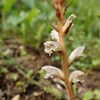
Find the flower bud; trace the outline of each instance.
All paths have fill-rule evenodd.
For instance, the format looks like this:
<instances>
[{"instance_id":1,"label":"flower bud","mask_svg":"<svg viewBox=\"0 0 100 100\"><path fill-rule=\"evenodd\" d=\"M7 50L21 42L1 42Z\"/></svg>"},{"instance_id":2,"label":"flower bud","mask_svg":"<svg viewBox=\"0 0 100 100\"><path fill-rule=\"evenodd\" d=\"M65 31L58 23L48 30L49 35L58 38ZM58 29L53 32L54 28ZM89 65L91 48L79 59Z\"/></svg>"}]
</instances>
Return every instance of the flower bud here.
<instances>
[{"instance_id":1,"label":"flower bud","mask_svg":"<svg viewBox=\"0 0 100 100\"><path fill-rule=\"evenodd\" d=\"M52 30L51 33L52 34L50 34L52 39L57 41L58 43L59 41L59 34L56 30Z\"/></svg>"},{"instance_id":2,"label":"flower bud","mask_svg":"<svg viewBox=\"0 0 100 100\"><path fill-rule=\"evenodd\" d=\"M74 18L75 20L76 16L73 14L70 16L69 17L66 21L64 25L62 30L63 30L64 33L67 33L72 25L73 23L72 22Z\"/></svg>"}]
</instances>

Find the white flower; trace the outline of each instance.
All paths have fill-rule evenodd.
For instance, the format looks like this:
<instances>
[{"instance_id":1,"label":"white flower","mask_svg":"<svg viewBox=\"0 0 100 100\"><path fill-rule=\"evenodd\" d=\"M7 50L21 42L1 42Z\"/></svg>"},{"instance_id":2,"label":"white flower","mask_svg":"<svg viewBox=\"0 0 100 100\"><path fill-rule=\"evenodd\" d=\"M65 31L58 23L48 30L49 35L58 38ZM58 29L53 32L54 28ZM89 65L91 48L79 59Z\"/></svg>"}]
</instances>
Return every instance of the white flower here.
<instances>
[{"instance_id":1,"label":"white flower","mask_svg":"<svg viewBox=\"0 0 100 100\"><path fill-rule=\"evenodd\" d=\"M70 15L68 19L66 21L63 27L63 32L65 32L66 33L73 24L72 22L74 18L75 20L76 16L73 14L71 15Z\"/></svg>"},{"instance_id":2,"label":"white flower","mask_svg":"<svg viewBox=\"0 0 100 100\"><path fill-rule=\"evenodd\" d=\"M62 77L63 79L64 75L63 72L59 69L53 66L47 65L48 66L43 66L41 69L46 71L46 76L43 78L47 78L46 79L50 77L52 78L57 77Z\"/></svg>"},{"instance_id":3,"label":"white flower","mask_svg":"<svg viewBox=\"0 0 100 100\"><path fill-rule=\"evenodd\" d=\"M61 46L59 42L49 41L48 41L44 43L45 47L45 50L44 51L50 55L51 55L51 53L62 51L62 50Z\"/></svg>"},{"instance_id":4,"label":"white flower","mask_svg":"<svg viewBox=\"0 0 100 100\"><path fill-rule=\"evenodd\" d=\"M80 83L82 86L83 81L84 83L85 81L86 76L84 72L77 70L75 71L73 71L70 75L70 81L73 83Z\"/></svg>"},{"instance_id":5,"label":"white flower","mask_svg":"<svg viewBox=\"0 0 100 100\"><path fill-rule=\"evenodd\" d=\"M51 33L52 34L50 34L52 39L57 41L58 43L59 41L59 34L56 30L52 30Z\"/></svg>"},{"instance_id":6,"label":"white flower","mask_svg":"<svg viewBox=\"0 0 100 100\"><path fill-rule=\"evenodd\" d=\"M64 76L63 72L59 69L53 66L47 65L48 66L44 66L40 69L45 70L46 74L44 77L46 79L50 78L55 82L56 82L60 83L64 85L64 81L61 80L64 80Z\"/></svg>"},{"instance_id":7,"label":"white flower","mask_svg":"<svg viewBox=\"0 0 100 100\"><path fill-rule=\"evenodd\" d=\"M73 64L73 61L82 56L83 56L83 52L85 48L84 46L79 46L81 47L76 48L70 55L68 59L69 63L69 66L72 62Z\"/></svg>"}]
</instances>

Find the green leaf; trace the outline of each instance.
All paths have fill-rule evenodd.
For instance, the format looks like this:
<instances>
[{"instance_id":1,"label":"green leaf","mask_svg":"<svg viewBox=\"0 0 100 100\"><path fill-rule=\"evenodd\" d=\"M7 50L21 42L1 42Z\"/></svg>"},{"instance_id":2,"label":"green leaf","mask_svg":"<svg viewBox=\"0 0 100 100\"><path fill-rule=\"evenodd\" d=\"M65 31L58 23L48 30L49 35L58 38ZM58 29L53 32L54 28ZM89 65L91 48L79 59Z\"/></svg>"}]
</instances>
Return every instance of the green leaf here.
<instances>
[{"instance_id":1,"label":"green leaf","mask_svg":"<svg viewBox=\"0 0 100 100\"><path fill-rule=\"evenodd\" d=\"M3 10L4 12L8 12L12 9L11 8L14 4L15 2L16 4L16 0L3 0L4 5Z\"/></svg>"},{"instance_id":2,"label":"green leaf","mask_svg":"<svg viewBox=\"0 0 100 100\"><path fill-rule=\"evenodd\" d=\"M7 66L8 67L13 67L16 63L15 59L13 58L9 59L8 58L5 62L5 63Z\"/></svg>"},{"instance_id":3,"label":"green leaf","mask_svg":"<svg viewBox=\"0 0 100 100\"><path fill-rule=\"evenodd\" d=\"M29 78L33 75L34 71L35 70L31 69L27 72L26 77Z\"/></svg>"},{"instance_id":4,"label":"green leaf","mask_svg":"<svg viewBox=\"0 0 100 100\"><path fill-rule=\"evenodd\" d=\"M28 13L28 17L27 18L29 22L30 23L31 23L38 13L39 12L37 8L32 8Z\"/></svg>"},{"instance_id":5,"label":"green leaf","mask_svg":"<svg viewBox=\"0 0 100 100\"><path fill-rule=\"evenodd\" d=\"M91 100L93 96L93 92L90 90L88 91L84 94L84 95L82 100Z\"/></svg>"},{"instance_id":6,"label":"green leaf","mask_svg":"<svg viewBox=\"0 0 100 100\"><path fill-rule=\"evenodd\" d=\"M63 96L63 92L62 94L61 91L56 88L52 87L44 87L44 90L48 93L50 93L54 95L57 99L58 100L62 100Z\"/></svg>"},{"instance_id":7,"label":"green leaf","mask_svg":"<svg viewBox=\"0 0 100 100\"><path fill-rule=\"evenodd\" d=\"M92 61L92 65L95 66L100 64L100 59L95 59Z\"/></svg>"},{"instance_id":8,"label":"green leaf","mask_svg":"<svg viewBox=\"0 0 100 100\"><path fill-rule=\"evenodd\" d=\"M18 75L16 73L12 73L11 76L11 77L15 82L18 78Z\"/></svg>"},{"instance_id":9,"label":"green leaf","mask_svg":"<svg viewBox=\"0 0 100 100\"><path fill-rule=\"evenodd\" d=\"M100 18L100 14L96 14L97 17Z\"/></svg>"},{"instance_id":10,"label":"green leaf","mask_svg":"<svg viewBox=\"0 0 100 100\"><path fill-rule=\"evenodd\" d=\"M4 67L2 67L0 71L1 73L6 74L8 73L8 69Z\"/></svg>"},{"instance_id":11,"label":"green leaf","mask_svg":"<svg viewBox=\"0 0 100 100\"><path fill-rule=\"evenodd\" d=\"M17 83L16 81L16 86L20 87L24 85L24 82L20 81L18 81Z\"/></svg>"},{"instance_id":12,"label":"green leaf","mask_svg":"<svg viewBox=\"0 0 100 100\"><path fill-rule=\"evenodd\" d=\"M100 90L95 89L93 93L94 93L96 99L99 100L100 100Z\"/></svg>"},{"instance_id":13,"label":"green leaf","mask_svg":"<svg viewBox=\"0 0 100 100\"><path fill-rule=\"evenodd\" d=\"M44 77L46 75L46 71L44 70L40 70L39 73L41 77Z\"/></svg>"},{"instance_id":14,"label":"green leaf","mask_svg":"<svg viewBox=\"0 0 100 100\"><path fill-rule=\"evenodd\" d=\"M20 15L14 14L10 15L7 20L7 23L13 25L11 26L16 26L17 25L23 21L27 18L28 14L27 12L22 11L18 14Z\"/></svg>"}]
</instances>

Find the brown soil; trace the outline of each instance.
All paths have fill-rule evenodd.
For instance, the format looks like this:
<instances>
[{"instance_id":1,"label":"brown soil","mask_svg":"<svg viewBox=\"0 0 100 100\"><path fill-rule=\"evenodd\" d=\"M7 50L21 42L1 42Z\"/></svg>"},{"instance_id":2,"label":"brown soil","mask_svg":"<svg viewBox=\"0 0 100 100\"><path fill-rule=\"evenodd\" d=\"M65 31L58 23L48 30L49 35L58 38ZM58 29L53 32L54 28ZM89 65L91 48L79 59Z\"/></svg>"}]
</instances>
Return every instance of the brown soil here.
<instances>
[{"instance_id":1,"label":"brown soil","mask_svg":"<svg viewBox=\"0 0 100 100\"><path fill-rule=\"evenodd\" d=\"M40 70L42 66L47 65L54 65L58 67L61 67L60 62L54 62L50 61L50 57L47 55L43 53L43 50L39 50L32 47L23 47L25 46L18 44L20 43L9 43L7 40L4 45L2 49L1 47L0 50L1 53L9 49L10 51L10 53L6 54L2 57L0 59L0 69L4 68L4 67L8 69L8 71L5 75L3 72L0 72L0 100L11 100L14 96L18 95L20 96L20 100L57 100L54 94L46 91L45 92L43 88L44 86L55 87L55 88L57 87L55 83L50 80L45 80L40 76L39 71ZM100 89L100 70L92 70L88 73L87 78L87 83L85 88L87 89L85 90L92 89ZM29 70L32 69L34 70L34 74L29 78L28 78L24 75L26 74L28 70ZM14 73L18 74L18 79L16 80L12 79L12 73ZM28 54L22 55L21 54L21 50L27 51L25 52ZM66 96L63 89L65 88L61 87L61 90L64 94ZM13 61L10 61L8 60L13 59L15 63L9 63ZM15 85L19 82L21 84L17 85ZM62 100L66 100L64 97ZM16 98L15 100L17 100Z\"/></svg>"}]
</instances>

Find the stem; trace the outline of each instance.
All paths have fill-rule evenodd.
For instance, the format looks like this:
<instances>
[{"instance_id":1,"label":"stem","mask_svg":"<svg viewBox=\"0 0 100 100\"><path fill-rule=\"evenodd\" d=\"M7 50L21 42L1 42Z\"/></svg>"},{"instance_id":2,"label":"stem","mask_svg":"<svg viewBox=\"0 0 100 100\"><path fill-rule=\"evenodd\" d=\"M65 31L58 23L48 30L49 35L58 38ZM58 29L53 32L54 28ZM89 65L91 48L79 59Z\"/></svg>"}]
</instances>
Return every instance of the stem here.
<instances>
[{"instance_id":1,"label":"stem","mask_svg":"<svg viewBox=\"0 0 100 100\"><path fill-rule=\"evenodd\" d=\"M68 7L66 4L66 0L52 0L54 8L56 12L56 16L58 20L58 23L57 28L54 29L58 29L59 36L60 42L59 40L61 47L62 45L62 55L61 53L62 61L62 69L65 77L65 81L64 79L65 83L67 92L68 90L69 100L75 100L75 96L74 93L73 88L70 81L69 80L70 73L69 68L68 59L66 47L65 38L65 33L63 31L63 27L65 20L64 21L64 16L66 11L66 7ZM67 29L66 32L67 34L69 30L69 28L72 26L68 25L70 26L65 28Z\"/></svg>"},{"instance_id":2,"label":"stem","mask_svg":"<svg viewBox=\"0 0 100 100\"><path fill-rule=\"evenodd\" d=\"M75 100L75 97L74 93L73 88L70 81L69 80L70 70L69 72L68 62L67 51L66 50L65 39L63 37L61 38L60 39L61 42L60 42L62 46L63 50L62 59L62 68L65 78L66 90L68 91L69 97L70 99L68 100Z\"/></svg>"},{"instance_id":3,"label":"stem","mask_svg":"<svg viewBox=\"0 0 100 100\"><path fill-rule=\"evenodd\" d=\"M62 24L63 26L62 22L59 22L59 33L60 41L59 41L61 45L63 50L62 51L62 56L61 54L62 60L62 69L65 77L66 91L68 91L69 99L70 100L75 100L75 96L74 93L73 88L70 81L69 80L70 73L69 68L68 61L67 50L65 40L65 36L61 35L63 34L62 31Z\"/></svg>"}]
</instances>

